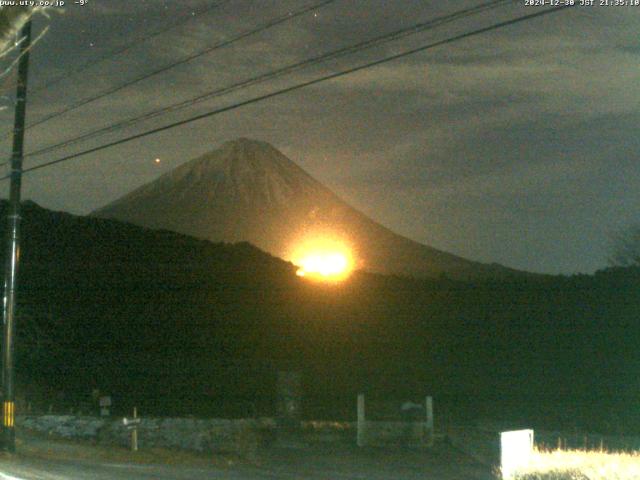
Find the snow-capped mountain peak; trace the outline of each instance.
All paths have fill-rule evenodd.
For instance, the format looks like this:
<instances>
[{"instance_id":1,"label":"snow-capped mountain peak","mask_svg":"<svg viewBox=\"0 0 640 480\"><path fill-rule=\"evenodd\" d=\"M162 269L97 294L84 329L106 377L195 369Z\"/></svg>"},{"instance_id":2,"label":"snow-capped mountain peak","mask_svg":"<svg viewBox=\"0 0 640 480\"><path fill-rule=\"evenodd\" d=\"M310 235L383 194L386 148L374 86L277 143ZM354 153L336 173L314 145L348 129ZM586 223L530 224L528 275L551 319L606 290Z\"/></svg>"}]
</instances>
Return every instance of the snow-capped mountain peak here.
<instances>
[{"instance_id":1,"label":"snow-capped mountain peak","mask_svg":"<svg viewBox=\"0 0 640 480\"><path fill-rule=\"evenodd\" d=\"M392 232L351 207L270 144L241 137L223 144L217 149L191 160L97 211L93 215L113 218L148 227L166 229L209 240L230 242L247 241L273 254L290 260L291 242L308 232L328 230L348 240L357 253L357 267L387 273L433 276L444 274L461 277L511 274L510 270L499 266L479 264L420 244Z\"/></svg>"}]
</instances>

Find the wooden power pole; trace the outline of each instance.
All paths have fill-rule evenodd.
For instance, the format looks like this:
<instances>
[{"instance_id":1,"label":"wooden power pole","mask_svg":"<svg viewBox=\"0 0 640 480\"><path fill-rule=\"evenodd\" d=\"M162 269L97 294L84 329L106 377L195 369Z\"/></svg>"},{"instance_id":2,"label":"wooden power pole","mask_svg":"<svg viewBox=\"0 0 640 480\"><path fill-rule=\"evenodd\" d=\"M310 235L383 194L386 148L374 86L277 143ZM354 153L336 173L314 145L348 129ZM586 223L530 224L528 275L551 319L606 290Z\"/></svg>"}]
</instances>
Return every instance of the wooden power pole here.
<instances>
[{"instance_id":1,"label":"wooden power pole","mask_svg":"<svg viewBox=\"0 0 640 480\"><path fill-rule=\"evenodd\" d=\"M5 276L3 306L3 322L2 377L3 397L2 447L9 452L15 452L15 402L14 379L14 345L17 278L20 255L20 225L21 217L20 208L23 153L26 112L27 86L29 59L29 52L31 45L31 20L22 27L20 34L21 39L15 112L13 147L11 161L10 191L7 221L7 241L5 257Z\"/></svg>"}]
</instances>

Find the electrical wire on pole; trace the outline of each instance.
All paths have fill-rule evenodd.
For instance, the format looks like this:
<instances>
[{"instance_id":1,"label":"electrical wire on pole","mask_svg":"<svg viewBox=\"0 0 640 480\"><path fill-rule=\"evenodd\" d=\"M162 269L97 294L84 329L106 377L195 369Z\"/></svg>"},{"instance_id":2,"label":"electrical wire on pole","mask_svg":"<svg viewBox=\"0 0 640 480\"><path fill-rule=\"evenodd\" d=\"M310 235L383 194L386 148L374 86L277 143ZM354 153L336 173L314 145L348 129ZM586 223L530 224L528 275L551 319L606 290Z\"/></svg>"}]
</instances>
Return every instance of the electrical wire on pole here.
<instances>
[{"instance_id":1,"label":"electrical wire on pole","mask_svg":"<svg viewBox=\"0 0 640 480\"><path fill-rule=\"evenodd\" d=\"M73 154L25 169L25 173L34 171L65 162L115 146L124 144L129 142L213 116L285 94L313 85L338 78L404 57L469 38L492 31L554 13L567 10L572 5L564 5L511 19L450 37L377 60L371 62L300 83L277 91L262 95L224 107L220 108L163 126L152 129ZM3 176L0 180L6 180L10 176Z\"/></svg>"},{"instance_id":2,"label":"electrical wire on pole","mask_svg":"<svg viewBox=\"0 0 640 480\"><path fill-rule=\"evenodd\" d=\"M48 91L54 86L66 80L68 80L96 65L123 54L145 42L153 38L157 37L186 23L193 20L195 16L195 12L180 19L180 20L153 32L146 36L137 39L94 59L88 61L74 69L67 71L45 84L31 90L31 94L36 94L42 91ZM231 0L221 0L198 12L198 16L212 11ZM0 141L10 137L11 132L7 132L0 136ZM0 166L6 163L4 161Z\"/></svg>"},{"instance_id":3,"label":"electrical wire on pole","mask_svg":"<svg viewBox=\"0 0 640 480\"><path fill-rule=\"evenodd\" d=\"M294 63L209 92L204 93L192 98L148 112L142 115L117 122L107 126L99 128L70 139L29 152L26 158L40 155L109 133L167 113L174 112L217 97L245 88L265 82L326 61L338 58L393 41L450 23L460 19L500 7L506 4L515 2L512 0L493 0L471 8L465 9L424 22L419 23L382 35L317 56Z\"/></svg>"},{"instance_id":4,"label":"electrical wire on pole","mask_svg":"<svg viewBox=\"0 0 640 480\"><path fill-rule=\"evenodd\" d=\"M75 76L83 72L96 65L125 53L147 41L179 27L186 23L191 21L198 16L205 14L229 2L231 0L221 0L197 12L192 12L188 15L181 17L177 21L156 30L145 36L136 39L102 55L86 62L71 70L65 72L56 77L45 84L32 89L32 94L38 93L42 91L50 90L54 86Z\"/></svg>"},{"instance_id":5,"label":"electrical wire on pole","mask_svg":"<svg viewBox=\"0 0 640 480\"><path fill-rule=\"evenodd\" d=\"M7 240L5 258L5 271L3 317L2 379L3 393L3 426L2 447L9 452L15 452L15 402L14 379L14 346L18 268L20 259L20 233L21 213L20 209L22 169L25 126L29 56L31 44L31 19L21 29L20 35L22 42L20 48L20 59L18 69L18 78L15 113L13 148L12 152L10 180L10 193L7 220Z\"/></svg>"},{"instance_id":6,"label":"electrical wire on pole","mask_svg":"<svg viewBox=\"0 0 640 480\"><path fill-rule=\"evenodd\" d=\"M221 48L226 47L238 41L266 30L272 27L290 20L310 11L318 9L337 0L324 0L318 3L304 7L296 11L289 12L263 24L251 30L235 36L231 38L217 43L207 48L145 74L84 99L43 117L28 125L26 129L30 129L83 107L98 100L102 99L157 75L194 60Z\"/></svg>"}]
</instances>

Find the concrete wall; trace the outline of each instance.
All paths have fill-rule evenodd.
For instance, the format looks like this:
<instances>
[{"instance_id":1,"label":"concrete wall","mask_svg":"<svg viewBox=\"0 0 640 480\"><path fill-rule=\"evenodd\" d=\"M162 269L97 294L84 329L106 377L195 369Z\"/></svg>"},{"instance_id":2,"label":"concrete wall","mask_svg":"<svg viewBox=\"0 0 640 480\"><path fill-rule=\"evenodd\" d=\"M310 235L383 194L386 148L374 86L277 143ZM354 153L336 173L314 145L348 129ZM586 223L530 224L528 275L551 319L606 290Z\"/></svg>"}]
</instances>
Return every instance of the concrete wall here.
<instances>
[{"instance_id":1,"label":"concrete wall","mask_svg":"<svg viewBox=\"0 0 640 480\"><path fill-rule=\"evenodd\" d=\"M417 421L413 422L391 421L366 421L364 427L364 445L371 446L399 445L406 446L426 446L428 442L426 423Z\"/></svg>"},{"instance_id":2,"label":"concrete wall","mask_svg":"<svg viewBox=\"0 0 640 480\"><path fill-rule=\"evenodd\" d=\"M236 420L222 419L170 418L142 418L138 427L139 448L152 447L174 448L199 452L233 453L241 455L252 455L275 431L275 422L270 419L240 419ZM121 419L107 419L96 417L65 415L42 415L38 416L17 416L16 427L65 438L85 440L99 443L129 446L130 432L123 424Z\"/></svg>"},{"instance_id":3,"label":"concrete wall","mask_svg":"<svg viewBox=\"0 0 640 480\"><path fill-rule=\"evenodd\" d=\"M304 442L309 444L330 443L334 444L338 443L354 445L356 437L356 422L330 421L303 421L300 425L300 437Z\"/></svg>"},{"instance_id":4,"label":"concrete wall","mask_svg":"<svg viewBox=\"0 0 640 480\"><path fill-rule=\"evenodd\" d=\"M142 417L138 429L138 441L140 449L155 447L170 448L200 452L232 453L244 456L252 456L260 447L270 445L276 440L299 446L325 443L356 445L356 422L307 421L301 423L298 429L280 429L274 419L208 419L186 418L150 418ZM123 424L121 418L104 418L92 416L66 415L23 415L16 418L16 427L58 437L126 447L130 445L130 431ZM424 445L424 422L367 422L366 435L367 445Z\"/></svg>"}]
</instances>

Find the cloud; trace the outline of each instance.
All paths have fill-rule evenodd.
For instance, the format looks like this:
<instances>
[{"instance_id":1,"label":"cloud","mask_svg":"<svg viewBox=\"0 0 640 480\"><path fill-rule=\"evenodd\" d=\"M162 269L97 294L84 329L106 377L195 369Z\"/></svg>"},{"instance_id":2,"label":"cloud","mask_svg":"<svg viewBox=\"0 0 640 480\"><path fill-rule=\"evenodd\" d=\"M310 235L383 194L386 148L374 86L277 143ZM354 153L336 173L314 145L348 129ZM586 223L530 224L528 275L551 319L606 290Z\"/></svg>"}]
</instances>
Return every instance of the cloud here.
<instances>
[{"instance_id":1,"label":"cloud","mask_svg":"<svg viewBox=\"0 0 640 480\"><path fill-rule=\"evenodd\" d=\"M594 270L603 255L601 233L609 224L625 222L640 214L634 206L640 181L633 161L640 145L630 131L640 121L637 30L640 20L634 9L576 8L402 59L217 116L31 175L25 180L25 195L52 207L83 214L162 174L149 159L161 155L163 172L236 136L258 137L271 142L338 193L376 219L417 240L473 258L547 271ZM28 147L32 149L126 118L311 57L454 10L448 2L370 0L363 6L356 2L340 2L237 43L29 132ZM245 30L301 4L292 0L256 2L234 0L166 35L31 98L28 115L31 120ZM187 14L211 5L208 1L177 2L111 0L73 9L53 20L46 51L33 52L35 85ZM70 149L74 151L241 100L507 18L532 12L518 3L511 7L314 67L274 81L207 102ZM455 9L478 4L457 1ZM572 215L570 232L562 219ZM12 115L2 113L8 126Z\"/></svg>"}]
</instances>

